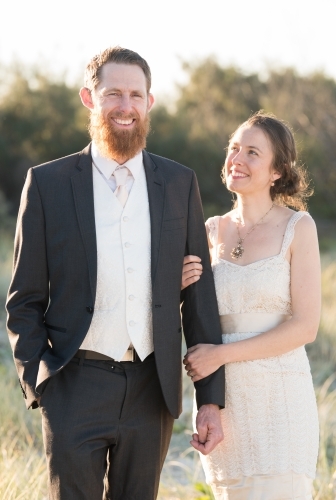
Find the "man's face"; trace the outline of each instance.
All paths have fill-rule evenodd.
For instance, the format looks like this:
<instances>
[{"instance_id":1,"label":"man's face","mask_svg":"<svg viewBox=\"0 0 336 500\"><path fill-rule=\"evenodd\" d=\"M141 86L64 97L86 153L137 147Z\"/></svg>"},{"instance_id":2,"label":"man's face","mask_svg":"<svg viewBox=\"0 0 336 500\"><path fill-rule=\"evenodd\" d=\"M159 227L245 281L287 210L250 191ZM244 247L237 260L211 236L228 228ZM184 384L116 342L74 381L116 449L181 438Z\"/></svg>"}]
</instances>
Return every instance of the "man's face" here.
<instances>
[{"instance_id":1,"label":"man's face","mask_svg":"<svg viewBox=\"0 0 336 500\"><path fill-rule=\"evenodd\" d=\"M123 162L137 154L146 145L146 139L149 129L149 118L148 114L154 102L153 96L147 93L146 79L142 69L138 65L120 64L111 62L104 65L101 72L100 82L94 90L82 89L80 94L84 105L91 110L90 129L91 137L97 144L98 148L103 155Z\"/></svg>"}]
</instances>

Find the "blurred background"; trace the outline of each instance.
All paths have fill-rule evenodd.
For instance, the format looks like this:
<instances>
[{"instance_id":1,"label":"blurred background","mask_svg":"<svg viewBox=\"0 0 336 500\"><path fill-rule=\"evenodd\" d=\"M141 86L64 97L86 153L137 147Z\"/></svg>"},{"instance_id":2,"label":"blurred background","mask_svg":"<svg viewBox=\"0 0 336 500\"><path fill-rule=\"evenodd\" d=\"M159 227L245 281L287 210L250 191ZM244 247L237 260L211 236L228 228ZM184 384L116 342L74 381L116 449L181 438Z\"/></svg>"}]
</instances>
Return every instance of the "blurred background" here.
<instances>
[{"instance_id":1,"label":"blurred background","mask_svg":"<svg viewBox=\"0 0 336 500\"><path fill-rule=\"evenodd\" d=\"M4 304L11 272L13 235L20 196L27 168L81 150L89 141L87 130L87 114L78 97L86 62L96 53L109 46L118 44L139 52L151 65L156 104L151 113L152 130L148 139L147 150L183 163L196 171L202 195L205 217L223 213L231 207L231 198L219 179L229 136L241 122L260 109L271 112L288 122L294 131L301 160L309 171L314 191L308 209L317 222L320 242L323 286L323 312L317 341L308 348L319 407L321 427L321 447L315 489L315 499L331 500L336 498L336 385L335 381L336 353L336 71L334 20L336 16L335 0L284 0L280 3L263 0L232 2L224 0L155 2L151 0L120 2L97 0L95 4L61 0L51 5L40 0L18 0L1 6L0 57L0 432L0 498L7 500L46 500L46 475L41 440L39 413L25 410L12 362L5 330ZM185 380L185 412L176 423L171 447L165 464L159 499L212 499L201 471L198 457L188 445L191 431L192 386Z\"/></svg>"}]
</instances>

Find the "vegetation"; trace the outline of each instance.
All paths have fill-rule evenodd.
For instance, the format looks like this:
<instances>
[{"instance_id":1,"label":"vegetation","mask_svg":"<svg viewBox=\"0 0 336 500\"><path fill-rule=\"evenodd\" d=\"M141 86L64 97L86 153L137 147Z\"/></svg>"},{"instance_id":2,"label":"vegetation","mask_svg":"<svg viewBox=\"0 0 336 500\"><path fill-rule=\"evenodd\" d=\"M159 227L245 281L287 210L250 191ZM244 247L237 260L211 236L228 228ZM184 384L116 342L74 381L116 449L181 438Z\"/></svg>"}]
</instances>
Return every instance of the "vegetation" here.
<instances>
[{"instance_id":1,"label":"vegetation","mask_svg":"<svg viewBox=\"0 0 336 500\"><path fill-rule=\"evenodd\" d=\"M46 469L43 453L39 410L27 411L22 398L4 330L4 320L0 326L0 433L1 437L0 448L0 498L5 500L46 500ZM336 314L334 304L336 292L336 245L322 256L323 307L320 330L316 341L306 347L310 358L318 403L320 424L320 449L317 476L314 484L315 490L315 500L334 500L336 496L336 343L335 335L336 329ZM198 456L189 445L191 430L193 390L189 380L184 380L184 412L175 425L173 437L168 456L165 463L160 490L159 500L212 500L212 495L204 480ZM0 295L4 295L7 283L2 282ZM8 272L5 264L5 274Z\"/></svg>"},{"instance_id":2,"label":"vegetation","mask_svg":"<svg viewBox=\"0 0 336 500\"><path fill-rule=\"evenodd\" d=\"M210 58L197 65L184 65L189 77L187 84L180 88L180 93L173 112L164 104L154 109L152 120L153 134L149 137L148 149L164 156L173 158L195 169L200 183L206 216L223 211L230 205L230 198L219 182L220 170L225 158L224 149L232 132L254 112L263 109L289 122L294 131L303 162L309 170L315 187L315 195L311 203L311 210L314 216L323 217L334 217L336 213L335 195L336 189L336 145L334 139L336 132L336 82L319 73L301 77L291 68L280 71L271 71L264 81L257 74L247 75L233 67L226 68L220 67L216 61Z\"/></svg>"},{"instance_id":3,"label":"vegetation","mask_svg":"<svg viewBox=\"0 0 336 500\"><path fill-rule=\"evenodd\" d=\"M230 197L220 183L220 172L225 156L224 150L229 136L242 121L246 120L251 113L261 109L275 113L279 117L288 121L294 129L303 161L309 170L315 187L315 195L311 203L311 211L316 218L333 218L336 214L336 205L334 199L336 188L336 81L319 72L303 77L290 68L279 71L272 70L265 79L256 74L248 75L233 67L223 68L213 59L209 58L197 64L184 65L189 79L187 83L179 88L177 102L162 102L156 105L152 112L152 131L148 141L148 149L153 152L176 160L194 169L198 175L206 216L222 212L230 206ZM81 105L78 95L78 88L70 87L38 70L17 67L4 69L0 74L0 187L12 212L16 212L25 173L29 167L81 150L88 142L86 109Z\"/></svg>"},{"instance_id":4,"label":"vegetation","mask_svg":"<svg viewBox=\"0 0 336 500\"><path fill-rule=\"evenodd\" d=\"M330 229L336 214L335 194L336 190L336 82L320 73L300 77L292 68L270 72L265 79L256 74L247 75L235 68L223 68L212 58L195 65L184 65L190 79L180 88L176 102L160 102L152 111L152 131L148 141L148 150L174 159L195 169L199 180L206 217L223 212L231 205L230 198L219 181L229 134L253 112L263 108L288 121L294 129L303 161L309 170L315 187L315 195L311 202L311 211L319 220L321 238L323 277L323 309L319 334L316 342L307 347L313 373L320 416L321 440L317 477L315 483L315 500L333 500L336 496L336 316L334 304L336 293L336 245ZM39 410L26 412L4 330L4 301L10 278L14 221L25 174L29 167L82 149L88 142L86 110L80 104L77 90L39 71L21 68L0 68L0 395L0 498L7 500L43 500L47 498L46 485L46 469L43 453ZM189 445L191 427L192 387L185 379L184 412L175 425L172 442L163 472L159 498L163 500L211 500L212 496L204 481L198 456Z\"/></svg>"}]
</instances>

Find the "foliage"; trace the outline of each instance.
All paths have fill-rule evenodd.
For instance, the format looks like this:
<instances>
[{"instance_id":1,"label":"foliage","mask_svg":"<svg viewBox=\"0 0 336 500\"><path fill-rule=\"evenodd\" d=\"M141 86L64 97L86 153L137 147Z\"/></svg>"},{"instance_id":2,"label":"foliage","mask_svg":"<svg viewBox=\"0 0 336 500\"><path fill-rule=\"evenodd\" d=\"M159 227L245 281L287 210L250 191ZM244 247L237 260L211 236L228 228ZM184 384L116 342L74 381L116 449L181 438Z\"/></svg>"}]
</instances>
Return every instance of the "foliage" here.
<instances>
[{"instance_id":1,"label":"foliage","mask_svg":"<svg viewBox=\"0 0 336 500\"><path fill-rule=\"evenodd\" d=\"M207 216L226 210L231 205L230 196L220 182L220 172L225 156L224 149L233 130L253 112L261 108L272 112L291 123L304 161L313 177L316 192L311 203L312 212L320 217L335 217L336 168L336 82L320 73L305 76L299 75L292 69L270 72L265 80L255 74L247 75L235 68L224 68L211 58L198 64L184 65L189 77L187 84L181 87L175 103L157 105L152 112L152 132L148 141L148 150L172 158L196 170ZM78 98L78 90L45 74L42 70L28 71L24 68L9 68L0 78L0 307L2 311L10 276L13 220L9 213L16 211L25 173L29 167L82 149L88 142L86 127L87 115ZM9 359L7 342L0 337L0 471L0 497L10 500L41 500L46 498L46 469L43 455L39 413L25 410L12 363ZM323 256L323 305L320 331L316 342L307 347L317 391L321 431L321 442L315 491L315 500L332 500L336 494L336 417L336 367L335 344L336 318L334 305L336 290L335 242L329 234L324 244L330 254ZM176 424L172 444L165 465L159 499L211 499L211 492L198 475L200 466L197 454L188 446L191 417L192 396L189 384L184 393L186 411Z\"/></svg>"},{"instance_id":2,"label":"foliage","mask_svg":"<svg viewBox=\"0 0 336 500\"><path fill-rule=\"evenodd\" d=\"M302 159L312 175L315 194L310 203L312 213L320 218L335 217L336 168L336 81L321 73L303 76L296 73L294 69L272 70L264 80L258 74L246 74L235 67L221 67L212 57L195 64L185 64L184 68L188 76L186 84L178 88L176 103L161 102L152 111L152 131L148 139L148 149L153 152L176 160L194 169L199 180L206 216L227 210L231 205L231 196L220 182L220 171L225 158L225 149L230 135L240 123L246 120L251 113L261 109L272 112L290 123L295 133ZM38 69L11 67L0 73L0 187L11 206L12 212L16 211L25 173L29 167L81 150L89 140L86 128L87 114L78 97L78 88L71 87Z\"/></svg>"},{"instance_id":3,"label":"foliage","mask_svg":"<svg viewBox=\"0 0 336 500\"><path fill-rule=\"evenodd\" d=\"M253 113L261 109L272 113L288 122L293 127L302 161L310 172L315 190L315 194L310 203L312 213L319 217L334 217L336 213L335 193L336 189L336 144L334 140L336 133L336 82L320 73L300 77L293 69L271 71L264 81L256 74L247 75L233 67L223 68L214 59L210 58L197 65L184 65L189 77L187 83L180 88L179 96L173 112L168 112L169 107L162 104L152 111L152 132L148 142L148 148L155 153L172 158L194 169L198 175L206 216L226 211L231 205L230 196L220 182L220 171L225 158L224 149L232 132Z\"/></svg>"},{"instance_id":4,"label":"foliage","mask_svg":"<svg viewBox=\"0 0 336 500\"><path fill-rule=\"evenodd\" d=\"M10 74L10 84L4 88L0 101L0 187L13 206L17 208L20 194L27 169L37 164L70 154L83 148L89 140L85 129L87 120L85 108L79 104L78 90L68 86L62 82L53 81L41 71L36 71L31 74L25 72L23 68L13 68Z\"/></svg>"}]
</instances>

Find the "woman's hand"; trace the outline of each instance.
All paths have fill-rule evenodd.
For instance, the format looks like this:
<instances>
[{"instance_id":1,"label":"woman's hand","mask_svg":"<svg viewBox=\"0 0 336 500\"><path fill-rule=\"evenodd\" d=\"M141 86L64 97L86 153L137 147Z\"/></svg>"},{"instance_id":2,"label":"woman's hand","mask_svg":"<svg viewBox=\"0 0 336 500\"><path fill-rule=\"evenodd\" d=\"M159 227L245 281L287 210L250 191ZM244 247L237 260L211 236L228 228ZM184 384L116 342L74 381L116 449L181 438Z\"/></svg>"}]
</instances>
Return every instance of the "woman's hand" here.
<instances>
[{"instance_id":1,"label":"woman's hand","mask_svg":"<svg viewBox=\"0 0 336 500\"><path fill-rule=\"evenodd\" d=\"M202 273L203 266L200 264L201 260L198 256L189 255L184 257L182 274L182 278L181 291L185 288L199 280Z\"/></svg>"},{"instance_id":2,"label":"woman's hand","mask_svg":"<svg viewBox=\"0 0 336 500\"><path fill-rule=\"evenodd\" d=\"M223 345L203 344L199 344L190 348L189 348L183 360L187 374L191 378L194 383L200 380L215 372L218 368L224 364L221 356Z\"/></svg>"}]
</instances>

